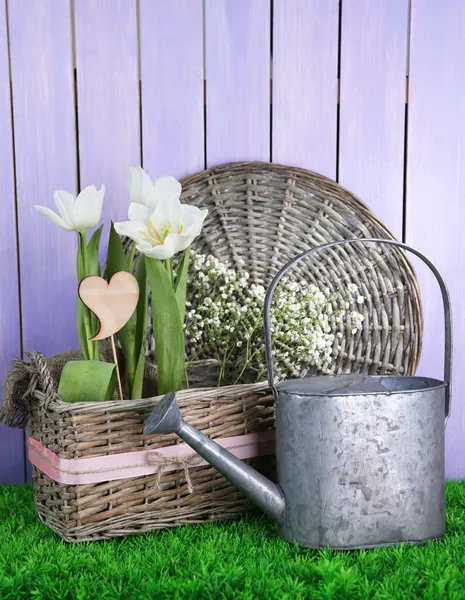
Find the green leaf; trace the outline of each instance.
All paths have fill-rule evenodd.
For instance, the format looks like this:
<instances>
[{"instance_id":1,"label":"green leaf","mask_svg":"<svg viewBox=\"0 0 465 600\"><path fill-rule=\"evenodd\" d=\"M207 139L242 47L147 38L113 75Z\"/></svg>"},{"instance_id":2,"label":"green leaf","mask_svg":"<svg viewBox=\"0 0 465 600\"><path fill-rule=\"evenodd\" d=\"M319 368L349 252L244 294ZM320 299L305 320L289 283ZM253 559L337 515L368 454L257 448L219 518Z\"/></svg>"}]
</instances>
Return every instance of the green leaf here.
<instances>
[{"instance_id":1,"label":"green leaf","mask_svg":"<svg viewBox=\"0 0 465 600\"><path fill-rule=\"evenodd\" d=\"M82 302L78 295L76 305L76 320L78 335L84 359L89 360L90 356L89 349L90 343L88 339L88 333L86 327L86 321L90 322L89 310ZM83 257L82 254L82 239L80 235L78 235L78 246L76 267L78 283L78 286L85 276Z\"/></svg>"},{"instance_id":2,"label":"green leaf","mask_svg":"<svg viewBox=\"0 0 465 600\"><path fill-rule=\"evenodd\" d=\"M175 294L181 321L182 324L184 324L185 311L186 295L187 279L190 256L190 246L185 251L179 266L177 273L175 285Z\"/></svg>"},{"instance_id":3,"label":"green leaf","mask_svg":"<svg viewBox=\"0 0 465 600\"><path fill-rule=\"evenodd\" d=\"M135 341L138 348L145 353L147 328L148 298L148 282L145 256L141 255L138 260L134 274L139 286L139 298L135 313L136 320L137 324Z\"/></svg>"},{"instance_id":4,"label":"green leaf","mask_svg":"<svg viewBox=\"0 0 465 600\"><path fill-rule=\"evenodd\" d=\"M136 356L135 333L135 312L124 326L124 327L117 332L116 336L121 346L125 361L125 373L127 388L130 394L132 389L135 370L136 368Z\"/></svg>"},{"instance_id":5,"label":"green leaf","mask_svg":"<svg viewBox=\"0 0 465 600\"><path fill-rule=\"evenodd\" d=\"M66 402L94 402L107 400L111 400L116 383L116 365L112 363L108 363L94 360L83 360L79 361L68 361L65 365L59 380L58 395Z\"/></svg>"},{"instance_id":6,"label":"green leaf","mask_svg":"<svg viewBox=\"0 0 465 600\"><path fill-rule=\"evenodd\" d=\"M85 276L83 260L82 255L82 248L81 250L82 242L81 237L82 236L78 235L78 246L77 257L76 268L78 283L79 284Z\"/></svg>"},{"instance_id":7,"label":"green leaf","mask_svg":"<svg viewBox=\"0 0 465 600\"><path fill-rule=\"evenodd\" d=\"M125 374L128 391L131 393L133 379L136 366L135 339L135 325L136 317L134 313L129 320L121 330L117 332L116 336L121 346L125 360ZM121 238L115 231L113 221L111 224L108 246L105 275L108 282L114 274L120 271L130 272L127 258L125 254Z\"/></svg>"},{"instance_id":8,"label":"green leaf","mask_svg":"<svg viewBox=\"0 0 465 600\"><path fill-rule=\"evenodd\" d=\"M139 285L139 300L135 311L128 322L117 334L117 338L121 346L125 359L125 375L127 385L131 398L141 398L142 393L143 375L145 360L148 293L147 277L144 260L140 257L136 269L135 275ZM106 276L108 281L118 271L131 271L128 258L125 253L121 238L115 231L113 223L111 223L106 268Z\"/></svg>"},{"instance_id":9,"label":"green leaf","mask_svg":"<svg viewBox=\"0 0 465 600\"><path fill-rule=\"evenodd\" d=\"M181 321L175 293L171 285L169 276L160 260L146 258L147 273L152 293L152 309L153 325L157 359L158 375L158 394L163 394L180 389L183 381L185 356L183 327Z\"/></svg>"},{"instance_id":10,"label":"green leaf","mask_svg":"<svg viewBox=\"0 0 465 600\"><path fill-rule=\"evenodd\" d=\"M85 360L89 360L90 358L88 348L88 340L86 332L84 315L84 311L87 310L78 295L76 306L76 319L78 335L82 352Z\"/></svg>"},{"instance_id":11,"label":"green leaf","mask_svg":"<svg viewBox=\"0 0 465 600\"><path fill-rule=\"evenodd\" d=\"M139 356L133 378L133 383L131 391L131 399L140 399L142 398L144 378L145 363L146 357L144 352Z\"/></svg>"},{"instance_id":12,"label":"green leaf","mask_svg":"<svg viewBox=\"0 0 465 600\"><path fill-rule=\"evenodd\" d=\"M88 250L88 275L95 275L100 276L99 255L99 248L103 225L92 234L92 235L87 246Z\"/></svg>"},{"instance_id":13,"label":"green leaf","mask_svg":"<svg viewBox=\"0 0 465 600\"><path fill-rule=\"evenodd\" d=\"M117 272L122 271L130 272L128 264L128 260L125 254L121 238L120 237L115 230L113 222L111 224L108 246L106 266L105 273L107 281L110 281L111 277Z\"/></svg>"},{"instance_id":14,"label":"green leaf","mask_svg":"<svg viewBox=\"0 0 465 600\"><path fill-rule=\"evenodd\" d=\"M135 320L135 339L134 343L135 347L135 366L131 389L131 399L137 399L142 397L142 391L147 339L148 298L148 283L145 256L141 255L137 263L135 271L135 277L138 282L139 288L139 298L134 316Z\"/></svg>"},{"instance_id":15,"label":"green leaf","mask_svg":"<svg viewBox=\"0 0 465 600\"><path fill-rule=\"evenodd\" d=\"M99 247L103 226L102 224L92 235L87 246L88 264L88 275L100 276L99 253ZM89 310L90 332L92 336L98 332L99 328L98 320L95 314ZM94 348L94 358L98 360L98 350ZM97 342L89 342L89 344L96 345L99 343Z\"/></svg>"}]
</instances>

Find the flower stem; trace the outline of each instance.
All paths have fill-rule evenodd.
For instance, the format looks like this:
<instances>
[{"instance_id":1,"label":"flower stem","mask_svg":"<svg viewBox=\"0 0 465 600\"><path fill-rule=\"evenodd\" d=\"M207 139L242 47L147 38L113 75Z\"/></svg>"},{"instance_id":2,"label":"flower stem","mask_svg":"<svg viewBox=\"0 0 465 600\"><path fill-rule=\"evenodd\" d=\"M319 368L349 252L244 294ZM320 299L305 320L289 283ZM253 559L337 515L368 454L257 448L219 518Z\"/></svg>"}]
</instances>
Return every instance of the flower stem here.
<instances>
[{"instance_id":1,"label":"flower stem","mask_svg":"<svg viewBox=\"0 0 465 600\"><path fill-rule=\"evenodd\" d=\"M84 306L83 314L84 326L86 332L87 346L89 358L91 360L99 360L98 351L98 342L93 342L88 339L92 337L90 314L88 307ZM84 276L85 277L89 276L88 263L88 256L86 234L85 232L79 232L79 249L81 253Z\"/></svg>"},{"instance_id":2,"label":"flower stem","mask_svg":"<svg viewBox=\"0 0 465 600\"><path fill-rule=\"evenodd\" d=\"M171 261L170 259L165 259L164 262L165 268L169 276L170 282L171 282L171 286L174 287L173 274L172 268Z\"/></svg>"},{"instance_id":3,"label":"flower stem","mask_svg":"<svg viewBox=\"0 0 465 600\"><path fill-rule=\"evenodd\" d=\"M80 247L82 255L83 267L85 277L86 276L88 275L88 257L87 246L86 233L84 232L79 232L80 242Z\"/></svg>"},{"instance_id":4,"label":"flower stem","mask_svg":"<svg viewBox=\"0 0 465 600\"><path fill-rule=\"evenodd\" d=\"M252 363L252 361L255 356L260 350L260 348L259 348L257 349L256 349L244 363L242 368L233 385L237 385L241 379L248 366Z\"/></svg>"},{"instance_id":5,"label":"flower stem","mask_svg":"<svg viewBox=\"0 0 465 600\"><path fill-rule=\"evenodd\" d=\"M135 241L132 245L128 259L128 263L129 271L133 270L132 269L133 264L136 250L136 245Z\"/></svg>"}]
</instances>

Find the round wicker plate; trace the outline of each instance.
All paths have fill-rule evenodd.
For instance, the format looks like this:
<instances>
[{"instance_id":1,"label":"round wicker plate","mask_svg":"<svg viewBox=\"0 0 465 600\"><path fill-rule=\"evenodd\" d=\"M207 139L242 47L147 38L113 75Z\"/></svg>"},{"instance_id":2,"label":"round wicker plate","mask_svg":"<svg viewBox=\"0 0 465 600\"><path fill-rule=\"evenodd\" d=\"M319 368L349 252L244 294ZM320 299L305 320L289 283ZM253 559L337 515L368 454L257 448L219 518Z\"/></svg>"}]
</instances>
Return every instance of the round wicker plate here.
<instances>
[{"instance_id":1,"label":"round wicker plate","mask_svg":"<svg viewBox=\"0 0 465 600\"><path fill-rule=\"evenodd\" d=\"M240 162L220 165L183 179L182 201L210 210L201 235L193 244L195 251L213 255L230 266L241 265L249 272L251 281L266 286L277 270L297 254L307 249L333 240L371 237L396 239L375 214L352 193L328 178L304 169L260 162ZM328 287L333 291L347 288L348 283L355 283L366 300L356 309L364 314L363 329L353 335L349 326L333 324L334 332L342 334L339 352L327 370L332 373L363 372L371 374L413 374L418 363L421 347L423 322L419 290L413 267L403 251L393 247L362 243L328 249L311 260L300 262L294 270L297 276L321 287ZM318 369L310 369L308 373L317 373Z\"/></svg>"}]
</instances>

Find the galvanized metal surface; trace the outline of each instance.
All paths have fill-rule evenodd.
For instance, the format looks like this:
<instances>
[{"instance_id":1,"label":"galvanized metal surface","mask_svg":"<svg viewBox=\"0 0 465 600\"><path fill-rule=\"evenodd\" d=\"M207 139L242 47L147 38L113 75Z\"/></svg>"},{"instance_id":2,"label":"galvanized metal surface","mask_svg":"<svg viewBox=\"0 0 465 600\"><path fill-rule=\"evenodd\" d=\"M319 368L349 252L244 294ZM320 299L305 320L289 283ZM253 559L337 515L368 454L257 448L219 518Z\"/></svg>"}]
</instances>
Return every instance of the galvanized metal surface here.
<instances>
[{"instance_id":1,"label":"galvanized metal surface","mask_svg":"<svg viewBox=\"0 0 465 600\"><path fill-rule=\"evenodd\" d=\"M307 547L355 548L379 546L405 541L420 543L443 535L445 530L444 505L444 400L445 384L432 390L389 394L315 396L291 394L280 391L277 403L277 454L278 482L286 500L285 523L279 527L279 535L289 541L297 541Z\"/></svg>"}]
</instances>

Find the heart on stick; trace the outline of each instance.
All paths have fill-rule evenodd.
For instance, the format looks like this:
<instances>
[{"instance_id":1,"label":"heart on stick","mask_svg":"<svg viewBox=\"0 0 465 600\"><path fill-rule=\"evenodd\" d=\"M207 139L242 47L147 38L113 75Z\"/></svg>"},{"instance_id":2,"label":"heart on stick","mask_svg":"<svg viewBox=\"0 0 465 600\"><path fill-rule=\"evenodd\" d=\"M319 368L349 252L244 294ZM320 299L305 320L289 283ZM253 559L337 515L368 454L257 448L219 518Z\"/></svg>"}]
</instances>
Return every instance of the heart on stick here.
<instances>
[{"instance_id":1,"label":"heart on stick","mask_svg":"<svg viewBox=\"0 0 465 600\"><path fill-rule=\"evenodd\" d=\"M121 271L114 274L108 283L100 276L88 276L81 281L78 292L81 300L97 317L100 323L100 328L97 334L91 340L101 340L111 336L122 328L130 319L137 305L139 294L139 286L134 276L130 272Z\"/></svg>"}]
</instances>

